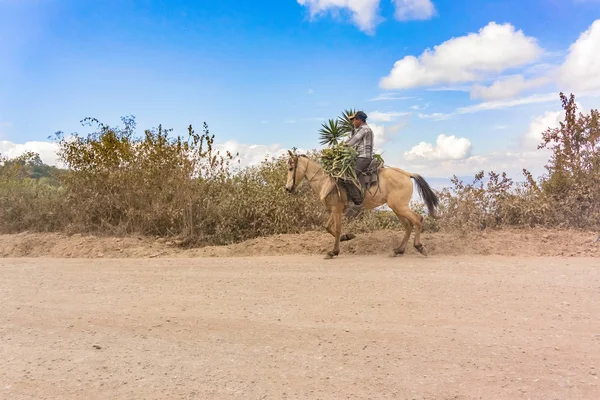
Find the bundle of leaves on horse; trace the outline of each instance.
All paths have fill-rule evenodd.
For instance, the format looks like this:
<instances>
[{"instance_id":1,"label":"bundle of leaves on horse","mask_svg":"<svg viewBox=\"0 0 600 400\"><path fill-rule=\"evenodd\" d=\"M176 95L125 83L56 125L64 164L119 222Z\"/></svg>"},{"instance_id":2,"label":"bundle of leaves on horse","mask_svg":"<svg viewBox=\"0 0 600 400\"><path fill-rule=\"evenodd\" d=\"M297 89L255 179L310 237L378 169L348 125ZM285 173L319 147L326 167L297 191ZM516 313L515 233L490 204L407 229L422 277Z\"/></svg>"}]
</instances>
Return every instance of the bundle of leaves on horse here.
<instances>
[{"instance_id":1,"label":"bundle of leaves on horse","mask_svg":"<svg viewBox=\"0 0 600 400\"><path fill-rule=\"evenodd\" d=\"M342 215L348 205L348 196L341 183L346 179L358 180L352 165L353 153L343 144L342 140L352 128L348 117L354 113L347 109L337 121L329 120L321 130L321 144L329 146L321 152L321 162L315 161L304 155L298 155L289 151L288 170L286 190L291 193L305 179L324 205L331 211L325 228L334 238L334 248L326 254L326 259L332 259L340 254L340 242L353 239L355 235L351 233L342 234ZM428 255L420 239L424 217L412 211L409 206L413 193L413 178L431 217L437 218L435 212L439 204L439 199L421 175L405 171L399 168L384 166L380 156L378 156L380 164L372 174L376 174L375 182L364 187L363 208L372 209L387 204L395 213L405 230L400 246L392 251L395 256L404 254L413 228L415 232L413 245L422 255Z\"/></svg>"}]
</instances>

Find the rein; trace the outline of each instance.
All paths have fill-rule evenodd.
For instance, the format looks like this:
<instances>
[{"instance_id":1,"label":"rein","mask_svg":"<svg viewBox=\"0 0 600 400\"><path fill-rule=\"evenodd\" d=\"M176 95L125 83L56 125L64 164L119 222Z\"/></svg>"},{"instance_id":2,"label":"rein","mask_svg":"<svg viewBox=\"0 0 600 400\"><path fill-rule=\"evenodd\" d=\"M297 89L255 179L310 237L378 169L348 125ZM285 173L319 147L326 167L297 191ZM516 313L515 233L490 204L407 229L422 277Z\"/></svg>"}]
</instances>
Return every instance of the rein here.
<instances>
[{"instance_id":1,"label":"rein","mask_svg":"<svg viewBox=\"0 0 600 400\"><path fill-rule=\"evenodd\" d=\"M294 161L293 174L293 178L292 189L295 189L296 187L296 178L298 162L299 157L295 157ZM319 170L317 170L310 179L308 177L306 181L310 183L316 176L319 172ZM307 165L307 170L308 168L308 163Z\"/></svg>"},{"instance_id":2,"label":"rein","mask_svg":"<svg viewBox=\"0 0 600 400\"><path fill-rule=\"evenodd\" d=\"M296 185L296 178L298 161L298 157L295 157L294 160L293 175L293 179L292 190L295 189Z\"/></svg>"}]
</instances>

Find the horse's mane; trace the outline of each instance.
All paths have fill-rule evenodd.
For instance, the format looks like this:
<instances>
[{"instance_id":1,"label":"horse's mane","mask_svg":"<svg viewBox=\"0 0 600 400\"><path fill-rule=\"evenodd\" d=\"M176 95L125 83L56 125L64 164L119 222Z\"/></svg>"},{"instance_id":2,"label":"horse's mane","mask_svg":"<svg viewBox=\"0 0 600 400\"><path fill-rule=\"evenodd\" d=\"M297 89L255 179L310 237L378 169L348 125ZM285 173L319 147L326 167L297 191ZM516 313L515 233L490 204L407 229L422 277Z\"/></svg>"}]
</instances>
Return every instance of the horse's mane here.
<instances>
[{"instance_id":1,"label":"horse's mane","mask_svg":"<svg viewBox=\"0 0 600 400\"><path fill-rule=\"evenodd\" d=\"M298 158L305 158L309 160L310 161L311 161L311 159L308 155L304 154L299 154L295 155L297 154L293 155ZM314 160L312 160L312 161L316 161Z\"/></svg>"},{"instance_id":2,"label":"horse's mane","mask_svg":"<svg viewBox=\"0 0 600 400\"><path fill-rule=\"evenodd\" d=\"M319 166L322 170L323 169L323 165L321 163L318 159L314 159L310 157L306 154L298 154L294 156L301 159L301 157L307 159L308 162L312 162Z\"/></svg>"}]
</instances>

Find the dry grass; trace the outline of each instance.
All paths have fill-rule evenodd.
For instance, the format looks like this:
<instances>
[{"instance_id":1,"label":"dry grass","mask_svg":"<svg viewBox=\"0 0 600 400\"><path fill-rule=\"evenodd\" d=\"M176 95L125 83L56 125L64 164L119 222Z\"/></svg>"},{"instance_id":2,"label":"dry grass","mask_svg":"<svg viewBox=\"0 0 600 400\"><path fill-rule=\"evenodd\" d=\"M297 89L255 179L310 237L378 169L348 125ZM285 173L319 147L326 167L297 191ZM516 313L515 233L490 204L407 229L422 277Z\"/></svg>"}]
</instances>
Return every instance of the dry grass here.
<instances>
[{"instance_id":1,"label":"dry grass","mask_svg":"<svg viewBox=\"0 0 600 400\"><path fill-rule=\"evenodd\" d=\"M22 231L84 233L115 235L135 234L178 237L195 244L227 244L267 235L321 230L326 217L324 208L306 185L301 185L297 194L289 195L285 190L286 165L284 158L265 160L262 164L233 173L230 165L237 155L217 153L213 148L214 138L205 124L200 135L190 126L186 135L170 138L170 131L160 128L145 131L143 136L136 138L134 118L123 118L123 127L109 127L91 119L85 122L98 124L96 132L83 137L78 135L68 138L57 136L61 157L69 170L61 171L43 166L33 153L13 160L4 159L0 166L0 233L13 233ZM600 140L598 110L591 110L590 114L577 114L573 96L568 98L560 94L567 117L560 128L545 131L542 146L552 148L553 154L547 166L548 173L536 180L524 169L525 183L517 185L505 174L490 172L477 174L473 182L466 183L454 178L452 187L440 192L442 221L426 218L425 231L469 231L502 225L592 229L598 228L600 217ZM393 212L375 211L349 223L348 229L357 232L400 228ZM416 204L416 208L425 215L422 205Z\"/></svg>"}]
</instances>

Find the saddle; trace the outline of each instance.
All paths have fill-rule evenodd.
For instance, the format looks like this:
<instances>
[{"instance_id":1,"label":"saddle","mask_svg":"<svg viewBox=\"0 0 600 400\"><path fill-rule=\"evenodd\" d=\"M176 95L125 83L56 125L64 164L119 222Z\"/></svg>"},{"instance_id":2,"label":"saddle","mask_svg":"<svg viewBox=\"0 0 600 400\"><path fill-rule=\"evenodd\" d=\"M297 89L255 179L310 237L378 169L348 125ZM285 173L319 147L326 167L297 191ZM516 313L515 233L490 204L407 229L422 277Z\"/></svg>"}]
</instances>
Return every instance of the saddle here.
<instances>
[{"instance_id":1,"label":"saddle","mask_svg":"<svg viewBox=\"0 0 600 400\"><path fill-rule=\"evenodd\" d=\"M379 169L383 167L383 165L379 159L373 158L370 163L369 166L362 171L357 173L357 178L361 188L357 188L355 184L351 180L339 179L338 182L346 191L350 198L357 198L362 199L365 192L378 182L378 177Z\"/></svg>"},{"instance_id":2,"label":"saddle","mask_svg":"<svg viewBox=\"0 0 600 400\"><path fill-rule=\"evenodd\" d=\"M357 176L362 189L366 190L370 189L370 187L378 182L378 175L379 169L383 167L383 165L379 159L373 158L370 163L368 167L363 171L358 173Z\"/></svg>"}]
</instances>

